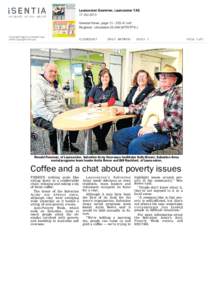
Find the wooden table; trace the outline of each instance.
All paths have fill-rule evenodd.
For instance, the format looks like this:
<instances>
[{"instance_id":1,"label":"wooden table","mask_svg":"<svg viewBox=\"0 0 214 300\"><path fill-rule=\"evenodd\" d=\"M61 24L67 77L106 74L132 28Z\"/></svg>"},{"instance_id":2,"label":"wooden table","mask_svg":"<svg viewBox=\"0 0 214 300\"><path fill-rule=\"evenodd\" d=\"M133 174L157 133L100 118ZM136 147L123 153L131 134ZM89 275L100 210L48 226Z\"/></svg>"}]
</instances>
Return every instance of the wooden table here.
<instances>
[{"instance_id":1,"label":"wooden table","mask_svg":"<svg viewBox=\"0 0 214 300\"><path fill-rule=\"evenodd\" d=\"M54 118L53 123L53 127L57 129L57 140L58 154L62 154L63 135L63 131L74 131L78 130L79 131L83 130L85 138L84 145L84 155L91 154L92 146L92 133L91 129L95 127L103 124L109 122L115 122L121 119L130 118L136 117L133 115L116 115L115 110L116 106L109 107L91 107L93 108L86 107L82 107L70 110L60 114Z\"/></svg>"}]
</instances>

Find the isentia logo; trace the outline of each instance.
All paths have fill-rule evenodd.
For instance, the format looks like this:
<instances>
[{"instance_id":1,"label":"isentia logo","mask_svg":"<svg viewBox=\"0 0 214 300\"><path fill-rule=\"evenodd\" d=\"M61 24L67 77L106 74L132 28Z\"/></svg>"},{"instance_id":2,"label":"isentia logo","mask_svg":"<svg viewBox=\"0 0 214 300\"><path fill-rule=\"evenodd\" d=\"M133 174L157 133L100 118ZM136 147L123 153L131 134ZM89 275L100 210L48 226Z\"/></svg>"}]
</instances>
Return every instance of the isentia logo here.
<instances>
[{"instance_id":1,"label":"isentia logo","mask_svg":"<svg viewBox=\"0 0 214 300\"><path fill-rule=\"evenodd\" d=\"M8 7L8 14L11 15L45 15L46 13L46 11L45 7Z\"/></svg>"}]
</instances>

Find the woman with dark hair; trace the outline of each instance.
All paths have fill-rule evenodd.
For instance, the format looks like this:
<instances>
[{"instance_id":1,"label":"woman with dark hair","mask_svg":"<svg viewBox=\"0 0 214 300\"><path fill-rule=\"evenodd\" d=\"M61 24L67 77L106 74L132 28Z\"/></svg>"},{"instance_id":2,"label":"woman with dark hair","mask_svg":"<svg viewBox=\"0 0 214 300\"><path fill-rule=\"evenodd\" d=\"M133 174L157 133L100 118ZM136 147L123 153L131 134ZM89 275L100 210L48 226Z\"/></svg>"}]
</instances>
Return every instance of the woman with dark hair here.
<instances>
[{"instance_id":1,"label":"woman with dark hair","mask_svg":"<svg viewBox=\"0 0 214 300\"><path fill-rule=\"evenodd\" d=\"M136 105L142 102L150 92L154 90L154 84L152 79L150 75L147 71L143 70L138 70L140 71L137 71L133 78L132 87L124 102L124 107L128 107L133 104ZM132 119L128 118L130 119L123 119L118 121L116 125L118 130L124 128L133 126L132 125ZM134 124L136 124L138 120L138 116L134 121Z\"/></svg>"},{"instance_id":2,"label":"woman with dark hair","mask_svg":"<svg viewBox=\"0 0 214 300\"><path fill-rule=\"evenodd\" d=\"M111 73L110 72L107 68L106 68L101 71L100 75L100 79L98 85L94 86L91 90L89 94L88 105L90 107L96 106L101 107L105 107L114 105L118 98L117 88L114 86ZM105 139L107 135L112 124L112 122L108 122L100 126L93 128L93 131L96 137L96 140L98 144L98 149L101 150L107 150L107 145Z\"/></svg>"}]
</instances>

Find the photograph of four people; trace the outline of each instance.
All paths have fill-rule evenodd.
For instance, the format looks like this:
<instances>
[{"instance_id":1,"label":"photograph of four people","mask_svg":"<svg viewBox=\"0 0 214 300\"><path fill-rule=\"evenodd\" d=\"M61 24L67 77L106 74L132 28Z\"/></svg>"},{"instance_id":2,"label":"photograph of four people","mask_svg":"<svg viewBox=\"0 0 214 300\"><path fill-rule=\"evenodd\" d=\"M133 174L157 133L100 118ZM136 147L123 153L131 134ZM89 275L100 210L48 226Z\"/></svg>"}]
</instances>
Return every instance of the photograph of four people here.
<instances>
[{"instance_id":1,"label":"photograph of four people","mask_svg":"<svg viewBox=\"0 0 214 300\"><path fill-rule=\"evenodd\" d=\"M146 70L142 69L138 70L134 75L131 88L124 101L119 100L118 93L111 74L105 63L102 63L99 75L99 81L97 85L94 84L92 69L92 65L88 63L83 74L85 93L85 106L90 107L108 107L113 106L116 110L116 115L134 114L135 118L120 119L116 124L116 130L112 136L111 153L115 155L123 154L132 155L149 155L154 151L177 145L182 142L182 119L183 115L182 108L182 89L180 85L183 79L182 74L176 71L175 67L167 64L158 72L154 73L157 84L156 89L150 74ZM33 123L37 126L45 129L49 132L50 148L50 154L57 154L57 137L56 130L53 126L53 119L59 114L64 112L67 108L62 90L59 88L57 80L58 71L57 66L53 63L47 63L44 68L44 72L38 75L38 79L33 87L32 100L32 109ZM112 125L112 121L107 123L94 127L93 132L95 136L98 149L101 153L109 148L106 139ZM63 149L78 153L80 149L75 144L78 137L78 131L69 131L64 140Z\"/></svg>"}]
</instances>

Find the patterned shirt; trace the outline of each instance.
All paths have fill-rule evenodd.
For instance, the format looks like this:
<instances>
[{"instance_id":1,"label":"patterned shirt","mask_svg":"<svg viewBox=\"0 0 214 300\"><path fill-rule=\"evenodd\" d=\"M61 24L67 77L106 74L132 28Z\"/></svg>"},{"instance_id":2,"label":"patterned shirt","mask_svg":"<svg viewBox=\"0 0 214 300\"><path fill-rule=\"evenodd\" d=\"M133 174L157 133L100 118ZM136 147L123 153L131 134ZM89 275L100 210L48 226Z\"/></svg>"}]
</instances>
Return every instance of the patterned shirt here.
<instances>
[{"instance_id":1,"label":"patterned shirt","mask_svg":"<svg viewBox=\"0 0 214 300\"><path fill-rule=\"evenodd\" d=\"M171 140L174 146L182 142L182 137L183 115L183 104L182 89L176 86L172 86L168 91L162 93L160 88L153 91L145 98L143 102L137 105L132 105L129 108L129 113L134 113L137 115L143 115L146 109L147 105L151 98L156 96L160 96L164 93L164 119L160 121L160 123L155 124L156 131L163 133L167 133L171 136Z\"/></svg>"}]
</instances>

